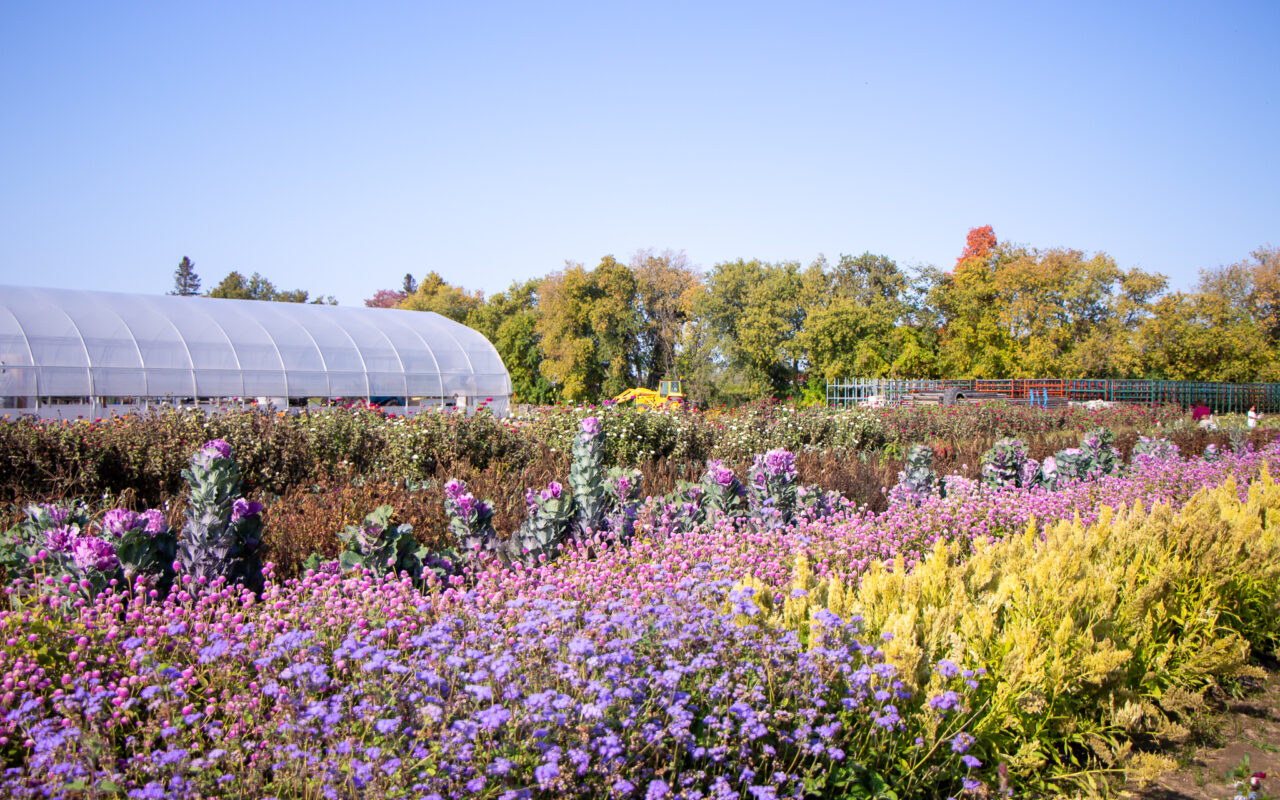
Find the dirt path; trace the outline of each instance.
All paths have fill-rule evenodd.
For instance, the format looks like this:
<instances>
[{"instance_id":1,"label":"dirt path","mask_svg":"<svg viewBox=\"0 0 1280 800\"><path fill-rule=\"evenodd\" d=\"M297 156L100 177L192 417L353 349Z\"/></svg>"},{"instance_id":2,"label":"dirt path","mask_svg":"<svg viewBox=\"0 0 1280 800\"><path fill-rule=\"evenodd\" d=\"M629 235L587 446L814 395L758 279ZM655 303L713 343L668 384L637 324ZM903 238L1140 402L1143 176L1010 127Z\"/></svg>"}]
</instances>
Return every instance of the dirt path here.
<instances>
[{"instance_id":1,"label":"dirt path","mask_svg":"<svg viewBox=\"0 0 1280 800\"><path fill-rule=\"evenodd\" d=\"M1120 796L1134 800L1230 800L1236 796L1236 788L1226 775L1248 758L1250 773L1262 772L1268 774L1262 788L1272 797L1280 797L1280 671L1273 662L1268 670L1268 677L1259 691L1227 703L1227 707L1213 718L1212 723L1217 732L1214 745L1198 748L1184 767L1164 775L1154 783L1145 787L1129 786Z\"/></svg>"}]
</instances>

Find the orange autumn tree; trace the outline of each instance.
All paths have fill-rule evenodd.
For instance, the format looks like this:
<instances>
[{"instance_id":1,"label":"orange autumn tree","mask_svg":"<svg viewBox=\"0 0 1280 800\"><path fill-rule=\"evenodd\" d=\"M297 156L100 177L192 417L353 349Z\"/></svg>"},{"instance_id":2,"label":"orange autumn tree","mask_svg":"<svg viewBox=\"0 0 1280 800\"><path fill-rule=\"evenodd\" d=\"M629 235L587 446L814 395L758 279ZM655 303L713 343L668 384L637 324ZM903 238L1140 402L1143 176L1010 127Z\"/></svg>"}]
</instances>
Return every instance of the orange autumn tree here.
<instances>
[{"instance_id":1,"label":"orange autumn tree","mask_svg":"<svg viewBox=\"0 0 1280 800\"><path fill-rule=\"evenodd\" d=\"M997 287L989 261L999 245L991 225L970 229L966 239L966 245L951 274L943 274L934 289L934 302L940 313L939 352L944 374L950 377L994 378L1009 376L1011 348L1007 332L1000 323Z\"/></svg>"}]
</instances>

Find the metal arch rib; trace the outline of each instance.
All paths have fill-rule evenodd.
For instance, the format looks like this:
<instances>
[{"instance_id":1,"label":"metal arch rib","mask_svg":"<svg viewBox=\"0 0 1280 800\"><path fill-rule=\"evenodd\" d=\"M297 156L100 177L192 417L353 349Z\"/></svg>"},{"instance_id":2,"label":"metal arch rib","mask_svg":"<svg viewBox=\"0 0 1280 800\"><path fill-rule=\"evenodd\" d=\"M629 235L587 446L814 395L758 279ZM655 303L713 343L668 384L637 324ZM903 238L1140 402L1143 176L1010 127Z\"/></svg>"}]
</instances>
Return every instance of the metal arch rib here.
<instances>
[{"instance_id":1,"label":"metal arch rib","mask_svg":"<svg viewBox=\"0 0 1280 800\"><path fill-rule=\"evenodd\" d=\"M137 355L139 368L143 372L144 390L149 392L149 384L146 366L139 343L131 328L125 319L115 308L104 302L100 307L107 310L117 318L128 334L130 339L135 344L135 351Z\"/></svg>"},{"instance_id":2,"label":"metal arch rib","mask_svg":"<svg viewBox=\"0 0 1280 800\"><path fill-rule=\"evenodd\" d=\"M34 377L33 381L34 385L37 409L39 406L39 388L40 372L39 365L35 363L34 353L24 327L13 312L5 305L4 309L14 321L16 327L21 335L28 352L28 356Z\"/></svg>"},{"instance_id":3,"label":"metal arch rib","mask_svg":"<svg viewBox=\"0 0 1280 800\"><path fill-rule=\"evenodd\" d=\"M289 380L288 369L284 363L282 354L275 338L255 316L251 315L247 315L255 325L261 328L267 339L271 344L276 353L284 386L286 403L287 407L289 395ZM242 392L244 387L243 378L244 372L241 368L242 382Z\"/></svg>"},{"instance_id":4,"label":"metal arch rib","mask_svg":"<svg viewBox=\"0 0 1280 800\"><path fill-rule=\"evenodd\" d=\"M193 403L198 403L198 392L194 360L187 342L181 331L176 325L168 314L156 309L151 299L147 298L146 306L163 319L174 331L177 338L188 358ZM146 368L144 363L144 373Z\"/></svg>"},{"instance_id":5,"label":"metal arch rib","mask_svg":"<svg viewBox=\"0 0 1280 800\"><path fill-rule=\"evenodd\" d=\"M83 352L86 360L86 373L88 380L88 384L91 409L96 407L96 389L93 374L93 362L88 350L86 341L75 320L68 312L60 306L55 306L59 312L63 314L71 325L81 343Z\"/></svg>"},{"instance_id":6,"label":"metal arch rib","mask_svg":"<svg viewBox=\"0 0 1280 800\"><path fill-rule=\"evenodd\" d=\"M224 328L218 321L215 316L204 309L200 309L201 313L212 323L223 336L226 341L231 352L241 379L241 395L243 395L244 382L243 379L243 368L240 362L239 356L232 341ZM193 398L196 405L199 406L199 396L198 392Z\"/></svg>"},{"instance_id":7,"label":"metal arch rib","mask_svg":"<svg viewBox=\"0 0 1280 800\"><path fill-rule=\"evenodd\" d=\"M365 398L367 402L370 398L371 392L368 367L359 346L351 335L342 324L335 321L325 320L330 324L341 331L351 344L357 355L361 363L366 389ZM314 315L316 319L320 319L322 315Z\"/></svg>"},{"instance_id":8,"label":"metal arch rib","mask_svg":"<svg viewBox=\"0 0 1280 800\"><path fill-rule=\"evenodd\" d=\"M439 362L430 346L424 338L413 327L396 317L395 322L401 327L417 338L422 342L423 346L435 365L441 401L442 406L445 396L443 382L443 376L440 369ZM406 405L408 401L407 380L407 369L405 372L406 394Z\"/></svg>"},{"instance_id":9,"label":"metal arch rib","mask_svg":"<svg viewBox=\"0 0 1280 800\"><path fill-rule=\"evenodd\" d=\"M326 385L326 398L333 398L332 386L330 382L328 365L322 349L308 328L290 315L279 310L275 310L279 319L286 320L302 330L316 351L321 363ZM281 354L281 365L287 374L288 369L284 364ZM276 349L279 356L278 345Z\"/></svg>"},{"instance_id":10,"label":"metal arch rib","mask_svg":"<svg viewBox=\"0 0 1280 800\"><path fill-rule=\"evenodd\" d=\"M387 335L380 325L376 325L370 322L368 326L372 328L385 339L396 358L401 370L404 393L404 404L407 409L408 398L407 369L406 371L403 361L395 345ZM366 379L368 383L368 373L366 367Z\"/></svg>"}]
</instances>

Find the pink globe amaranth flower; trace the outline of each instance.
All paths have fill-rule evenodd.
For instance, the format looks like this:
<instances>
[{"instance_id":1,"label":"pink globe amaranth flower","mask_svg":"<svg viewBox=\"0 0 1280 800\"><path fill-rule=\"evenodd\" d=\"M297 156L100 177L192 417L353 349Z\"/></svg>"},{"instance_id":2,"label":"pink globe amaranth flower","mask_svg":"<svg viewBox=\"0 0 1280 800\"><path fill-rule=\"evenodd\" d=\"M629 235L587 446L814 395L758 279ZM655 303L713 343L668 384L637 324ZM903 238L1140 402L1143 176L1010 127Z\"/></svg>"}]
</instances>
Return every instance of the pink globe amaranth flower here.
<instances>
[{"instance_id":1,"label":"pink globe amaranth flower","mask_svg":"<svg viewBox=\"0 0 1280 800\"><path fill-rule=\"evenodd\" d=\"M245 518L255 517L261 513L264 509L263 504L238 498L233 504L231 523L234 524Z\"/></svg>"},{"instance_id":2,"label":"pink globe amaranth flower","mask_svg":"<svg viewBox=\"0 0 1280 800\"><path fill-rule=\"evenodd\" d=\"M65 525L60 527L52 529L46 531L46 546L53 551L66 553L71 552L74 542L79 536L79 530L74 526Z\"/></svg>"},{"instance_id":3,"label":"pink globe amaranth flower","mask_svg":"<svg viewBox=\"0 0 1280 800\"><path fill-rule=\"evenodd\" d=\"M583 419L580 424L581 432L588 437L594 437L600 433L601 427L599 418L594 416L590 416Z\"/></svg>"},{"instance_id":4,"label":"pink globe amaranth flower","mask_svg":"<svg viewBox=\"0 0 1280 800\"><path fill-rule=\"evenodd\" d=\"M118 537L136 528L143 527L147 521L141 514L125 509L114 509L107 512L104 517L102 526L104 531Z\"/></svg>"},{"instance_id":5,"label":"pink globe amaranth flower","mask_svg":"<svg viewBox=\"0 0 1280 800\"><path fill-rule=\"evenodd\" d=\"M109 543L94 536L85 536L76 539L73 545L72 553L75 564L82 571L95 570L101 572L108 572L116 569L119 563L114 547Z\"/></svg>"},{"instance_id":6,"label":"pink globe amaranth flower","mask_svg":"<svg viewBox=\"0 0 1280 800\"><path fill-rule=\"evenodd\" d=\"M232 454L231 446L224 439L215 439L207 442L200 448L202 452L214 458L230 459Z\"/></svg>"},{"instance_id":7,"label":"pink globe amaranth flower","mask_svg":"<svg viewBox=\"0 0 1280 800\"><path fill-rule=\"evenodd\" d=\"M164 515L159 509L150 509L141 514L145 519L145 532L153 536L168 530L168 525Z\"/></svg>"}]
</instances>

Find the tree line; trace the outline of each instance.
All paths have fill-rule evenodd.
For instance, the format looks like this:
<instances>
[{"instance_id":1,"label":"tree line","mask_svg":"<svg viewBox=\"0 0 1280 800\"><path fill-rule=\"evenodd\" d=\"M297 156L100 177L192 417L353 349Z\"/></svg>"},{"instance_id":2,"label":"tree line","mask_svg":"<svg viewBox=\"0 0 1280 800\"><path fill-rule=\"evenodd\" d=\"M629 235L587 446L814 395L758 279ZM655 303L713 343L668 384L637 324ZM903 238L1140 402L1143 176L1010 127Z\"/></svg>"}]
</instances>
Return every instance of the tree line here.
<instances>
[{"instance_id":1,"label":"tree line","mask_svg":"<svg viewBox=\"0 0 1280 800\"><path fill-rule=\"evenodd\" d=\"M201 296L214 298L337 305L335 297L321 295L311 300L309 291L300 289L290 290L280 290L267 278L256 272L247 278L239 271L232 271L216 286ZM180 296L200 296L201 280L194 269L194 264L189 257L184 256L175 271L174 285L169 294Z\"/></svg>"},{"instance_id":2,"label":"tree line","mask_svg":"<svg viewBox=\"0 0 1280 800\"><path fill-rule=\"evenodd\" d=\"M419 281L406 274L399 289L383 289L364 302L367 306L436 312L481 331L495 346L511 375L515 402L594 401L608 398L636 385L655 389L662 378L685 376L691 399L701 404L734 403L768 397L824 398L826 381L849 377L942 378L1135 378L1243 382L1280 380L1280 248L1263 246L1238 263L1202 271L1193 290L1172 292L1164 274L1120 267L1111 257L1067 248L1040 249L998 241L990 225L970 231L963 251L949 271L935 267L905 268L883 254L842 255L833 263L821 256L809 264L737 259L698 271L681 252L641 251L626 264L606 255L593 267L572 263L542 278L513 282L507 290L489 296L450 284L434 271Z\"/></svg>"}]
</instances>

